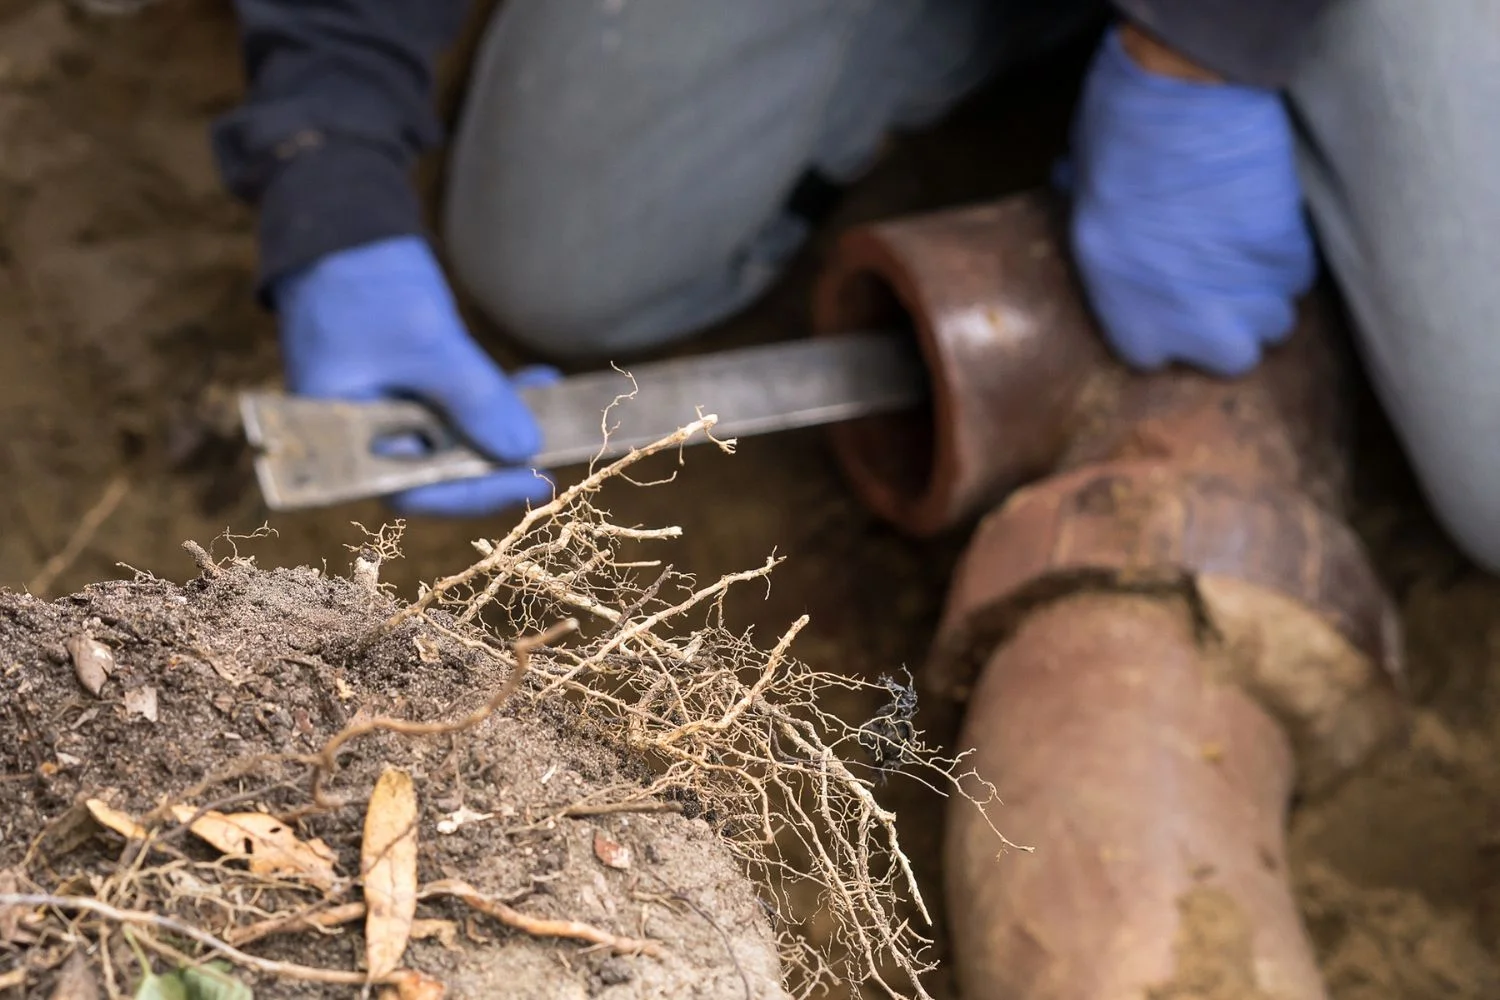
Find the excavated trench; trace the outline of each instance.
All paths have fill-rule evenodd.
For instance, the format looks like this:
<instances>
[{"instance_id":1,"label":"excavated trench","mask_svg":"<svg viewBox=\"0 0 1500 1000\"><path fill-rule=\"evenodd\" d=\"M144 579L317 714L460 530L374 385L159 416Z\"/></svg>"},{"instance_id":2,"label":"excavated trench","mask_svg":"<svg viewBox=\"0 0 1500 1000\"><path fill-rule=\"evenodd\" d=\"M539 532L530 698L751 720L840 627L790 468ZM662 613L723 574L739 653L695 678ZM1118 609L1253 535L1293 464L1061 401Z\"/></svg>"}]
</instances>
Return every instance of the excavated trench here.
<instances>
[{"instance_id":1,"label":"excavated trench","mask_svg":"<svg viewBox=\"0 0 1500 1000\"><path fill-rule=\"evenodd\" d=\"M0 584L52 597L144 570L178 582L195 575L179 543L271 525L277 535L255 546L262 565L340 565L361 534L350 522L378 525L386 516L376 504L270 518L257 498L229 405L234 390L275 378L274 327L252 302L253 220L219 191L204 138L207 122L238 95L231 12L218 0L164 0L129 18L81 18L58 0L16 0L0 12L0 345L8 362L0 368ZM1500 994L1500 901L1493 892L1500 786L1500 583L1465 564L1432 523L1389 434L1367 399L1357 456L1355 522L1399 606L1408 640L1408 671L1419 708L1412 740L1370 763L1331 796L1296 804L1288 854L1301 908L1336 1000L1478 1000ZM735 457L694 451L671 487L608 497L622 521L683 524L687 541L673 557L680 570L708 576L758 563L772 547L789 556L765 600L734 604L733 615L774 629L806 610L813 622L798 644L810 664L875 675L922 661L962 538L916 543L895 536L858 507L836 475L821 435L799 433L743 443ZM902 144L832 225L995 195L1041 180L1065 119L1066 88L1046 101L988 98L936 132ZM404 589L451 570L485 525L414 521L389 578ZM806 328L807 262L765 304L706 339L702 348L762 341ZM100 601L168 601L170 586L110 583L54 610L12 595L5 606L57 631ZM938 884L932 802L901 802L907 836L933 894ZM12 719L20 690L9 676L2 697ZM189 766L121 756L151 769ZM9 761L0 790L16 793Z\"/></svg>"}]
</instances>

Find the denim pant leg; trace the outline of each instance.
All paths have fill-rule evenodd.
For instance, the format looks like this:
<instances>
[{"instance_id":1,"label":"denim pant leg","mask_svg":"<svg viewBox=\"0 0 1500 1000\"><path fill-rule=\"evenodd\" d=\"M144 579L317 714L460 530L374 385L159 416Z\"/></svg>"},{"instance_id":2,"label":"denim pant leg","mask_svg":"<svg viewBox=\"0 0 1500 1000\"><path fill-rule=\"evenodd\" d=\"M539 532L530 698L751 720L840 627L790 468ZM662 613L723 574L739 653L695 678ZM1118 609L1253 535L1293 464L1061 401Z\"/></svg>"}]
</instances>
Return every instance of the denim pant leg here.
<instances>
[{"instance_id":1,"label":"denim pant leg","mask_svg":"<svg viewBox=\"0 0 1500 1000\"><path fill-rule=\"evenodd\" d=\"M1500 168L1500 0L1445 0L1435 4L1405 0L1342 0L1318 24L1289 94L1304 133L1298 155L1310 211L1330 270L1349 304L1363 361L1441 522L1470 556L1491 570L1500 570Z\"/></svg>"},{"instance_id":2,"label":"denim pant leg","mask_svg":"<svg viewBox=\"0 0 1500 1000\"><path fill-rule=\"evenodd\" d=\"M808 222L788 209L789 196L812 168L834 182L852 181L870 166L887 132L932 123L1024 44L1006 38L1008 21L1034 34L1040 22L1074 21L1094 0L1055 3L1056 17L987 0L508 0L487 28L453 148L443 224L455 275L486 313L512 336L546 357L608 359L682 338L741 309L764 291L808 234Z\"/></svg>"}]
</instances>

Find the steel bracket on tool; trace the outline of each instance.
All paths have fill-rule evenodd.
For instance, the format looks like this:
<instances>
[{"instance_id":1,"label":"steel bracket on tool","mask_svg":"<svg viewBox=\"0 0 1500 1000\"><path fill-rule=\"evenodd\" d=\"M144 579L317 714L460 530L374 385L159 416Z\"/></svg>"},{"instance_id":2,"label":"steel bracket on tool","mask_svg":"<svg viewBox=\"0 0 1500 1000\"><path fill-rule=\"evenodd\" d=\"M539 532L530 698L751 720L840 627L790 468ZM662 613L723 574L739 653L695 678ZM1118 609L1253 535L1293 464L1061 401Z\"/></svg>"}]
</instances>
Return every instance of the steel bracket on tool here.
<instances>
[{"instance_id":1,"label":"steel bracket on tool","mask_svg":"<svg viewBox=\"0 0 1500 1000\"><path fill-rule=\"evenodd\" d=\"M544 445L532 464L538 468L559 469L617 455L659 440L710 411L720 416L715 435L737 437L826 424L915 406L927 398L926 376L916 350L906 337L889 333L850 333L672 360L636 367L631 374L616 370L594 372L518 391L542 428ZM254 467L267 505L277 511L326 506L486 474L497 466L457 438L438 414L417 402L385 401L362 403L310 399L273 392L243 392L239 405L247 439L257 453ZM386 456L373 450L380 437L415 433L434 446L430 453L414 457Z\"/></svg>"}]
</instances>

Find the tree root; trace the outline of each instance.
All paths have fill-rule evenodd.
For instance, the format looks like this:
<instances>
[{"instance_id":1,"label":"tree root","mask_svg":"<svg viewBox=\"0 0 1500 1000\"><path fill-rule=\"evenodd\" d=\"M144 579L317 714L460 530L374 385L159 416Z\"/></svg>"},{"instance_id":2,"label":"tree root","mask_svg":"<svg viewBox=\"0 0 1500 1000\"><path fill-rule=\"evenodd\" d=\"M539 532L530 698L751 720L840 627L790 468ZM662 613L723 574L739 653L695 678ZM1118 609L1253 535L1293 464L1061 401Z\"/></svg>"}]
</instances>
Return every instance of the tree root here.
<instances>
[{"instance_id":1,"label":"tree root","mask_svg":"<svg viewBox=\"0 0 1500 1000\"><path fill-rule=\"evenodd\" d=\"M502 902L487 896L468 884L457 880L440 880L424 887L418 895L425 897L444 895L453 897L473 909L491 917L505 925L536 937L555 937L583 941L609 950L618 955L643 955L660 958L664 952L659 942L618 936L579 921L538 918L525 915Z\"/></svg>"}]
</instances>

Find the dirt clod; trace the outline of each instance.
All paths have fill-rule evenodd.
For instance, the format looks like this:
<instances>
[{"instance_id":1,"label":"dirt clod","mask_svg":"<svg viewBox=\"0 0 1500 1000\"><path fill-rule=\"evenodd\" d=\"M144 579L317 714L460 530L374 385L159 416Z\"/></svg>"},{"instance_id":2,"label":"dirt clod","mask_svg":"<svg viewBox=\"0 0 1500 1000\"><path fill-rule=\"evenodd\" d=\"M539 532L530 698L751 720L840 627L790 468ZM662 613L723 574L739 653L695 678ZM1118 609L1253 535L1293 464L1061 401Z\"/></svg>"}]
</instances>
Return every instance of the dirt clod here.
<instances>
[{"instance_id":1,"label":"dirt clod","mask_svg":"<svg viewBox=\"0 0 1500 1000\"><path fill-rule=\"evenodd\" d=\"M1181 920L1177 944L1177 973L1172 983L1146 991L1148 1000L1275 1000L1258 988L1252 947L1253 929L1231 896L1218 889L1200 886L1178 902Z\"/></svg>"}]
</instances>

